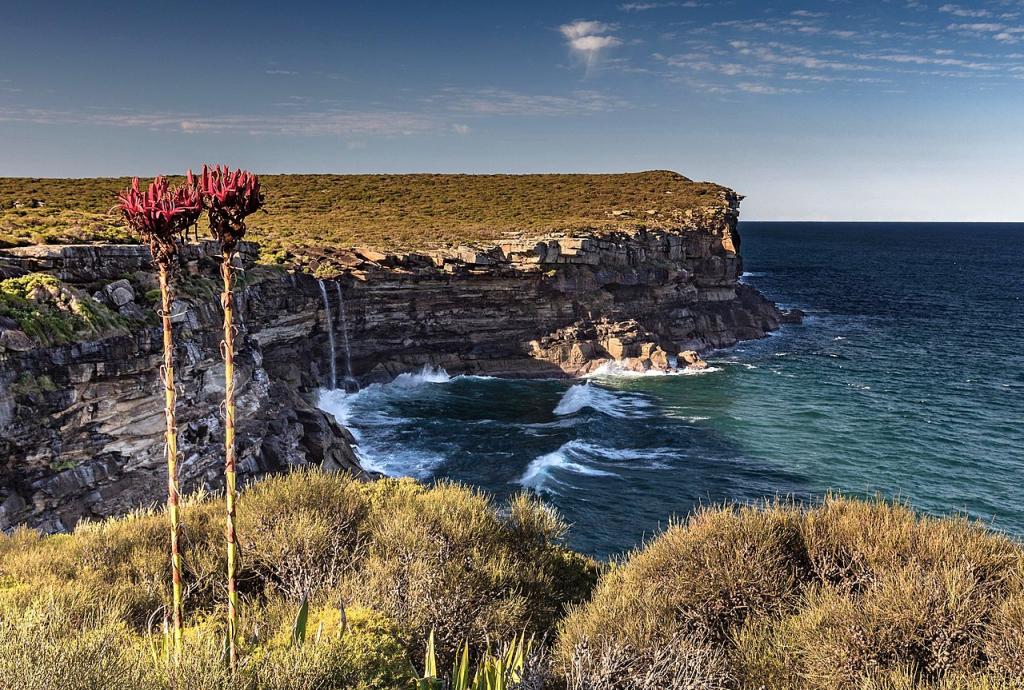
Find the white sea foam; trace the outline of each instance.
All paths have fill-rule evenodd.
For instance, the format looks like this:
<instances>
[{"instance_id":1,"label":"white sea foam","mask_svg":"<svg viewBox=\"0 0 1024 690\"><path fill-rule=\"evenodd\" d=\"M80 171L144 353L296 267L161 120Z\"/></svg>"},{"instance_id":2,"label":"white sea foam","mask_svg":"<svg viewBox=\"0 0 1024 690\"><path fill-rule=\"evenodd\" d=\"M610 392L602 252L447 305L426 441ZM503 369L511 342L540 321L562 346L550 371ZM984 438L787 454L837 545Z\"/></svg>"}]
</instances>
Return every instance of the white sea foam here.
<instances>
[{"instance_id":1,"label":"white sea foam","mask_svg":"<svg viewBox=\"0 0 1024 690\"><path fill-rule=\"evenodd\" d=\"M393 380L390 383L382 385L400 388L411 388L426 384L448 383L453 379L443 368L433 367L428 365L423 367L419 372L408 372L400 374Z\"/></svg>"},{"instance_id":2,"label":"white sea foam","mask_svg":"<svg viewBox=\"0 0 1024 690\"><path fill-rule=\"evenodd\" d=\"M552 475L553 470L589 476L605 476L612 477L619 476L614 473L591 467L571 460L568 448L572 441L553 452L535 458L527 467L522 476L516 483L536 491L551 490L551 483L564 484Z\"/></svg>"},{"instance_id":3,"label":"white sea foam","mask_svg":"<svg viewBox=\"0 0 1024 690\"><path fill-rule=\"evenodd\" d=\"M565 392L553 411L555 415L566 416L575 414L587 408L613 417L624 418L639 414L645 409L649 407L649 403L638 396L613 392L586 382L587 383L573 385Z\"/></svg>"},{"instance_id":4,"label":"white sea foam","mask_svg":"<svg viewBox=\"0 0 1024 690\"><path fill-rule=\"evenodd\" d=\"M552 452L540 456L531 461L520 478L515 483L534 490L558 493L555 487L568 485L565 475L574 475L594 477L621 477L616 473L601 466L628 466L640 463L651 469L663 469L668 467L666 461L676 456L677 452L671 449L620 449L605 447L579 440L571 440Z\"/></svg>"},{"instance_id":5,"label":"white sea foam","mask_svg":"<svg viewBox=\"0 0 1024 690\"><path fill-rule=\"evenodd\" d=\"M409 419L392 414L389 402L422 395L420 391L434 385L446 384L454 379L444 369L428 366L418 371L402 373L390 382L373 384L355 392L347 392L343 389L320 389L317 406L334 416L338 423L348 428L357 442L356 454L364 468L393 476L410 476L427 479L444 461L444 457L435 453L406 448L390 442L385 431L384 439L376 432L367 435L359 428L374 427L397 427L409 423Z\"/></svg>"},{"instance_id":6,"label":"white sea foam","mask_svg":"<svg viewBox=\"0 0 1024 690\"><path fill-rule=\"evenodd\" d=\"M748 369L757 369L756 365L744 362L732 361L721 361L720 363L724 365L733 366L739 366Z\"/></svg>"},{"instance_id":7,"label":"white sea foam","mask_svg":"<svg viewBox=\"0 0 1024 690\"><path fill-rule=\"evenodd\" d=\"M721 367L709 366L703 369L687 367L674 367L668 370L652 369L640 372L630 369L615 361L610 361L600 366L592 372L586 374L583 378L591 379L596 378L629 378L675 376L696 376L721 371Z\"/></svg>"}]
</instances>

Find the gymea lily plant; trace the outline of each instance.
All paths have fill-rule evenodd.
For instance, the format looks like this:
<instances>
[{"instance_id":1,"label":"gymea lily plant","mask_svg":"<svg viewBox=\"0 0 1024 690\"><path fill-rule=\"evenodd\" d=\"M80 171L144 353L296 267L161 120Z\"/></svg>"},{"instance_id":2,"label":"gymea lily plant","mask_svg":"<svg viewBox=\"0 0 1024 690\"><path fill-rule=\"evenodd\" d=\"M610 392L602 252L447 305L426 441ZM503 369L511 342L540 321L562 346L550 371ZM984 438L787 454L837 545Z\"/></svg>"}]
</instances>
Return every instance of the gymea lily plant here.
<instances>
[{"instance_id":1,"label":"gymea lily plant","mask_svg":"<svg viewBox=\"0 0 1024 690\"><path fill-rule=\"evenodd\" d=\"M163 331L163 357L162 376L165 393L165 446L168 481L168 512L170 524L170 545L172 580L172 632L175 665L179 663L181 657L183 604L182 599L182 564L179 544L181 533L179 514L179 502L180 494L177 475L176 395L173 365L173 337L171 325L171 303L169 276L176 262L177 248L181 236L188 227L195 224L202 211L201 200L194 186L188 185L170 188L165 178L157 176L144 193L141 189L138 178L133 179L131 186L119 194L118 207L126 222L148 244L155 263L158 267L161 296L161 316Z\"/></svg>"},{"instance_id":2,"label":"gymea lily plant","mask_svg":"<svg viewBox=\"0 0 1024 690\"><path fill-rule=\"evenodd\" d=\"M211 232L222 248L221 273L223 281L221 300L224 313L222 355L225 362L225 475L228 607L227 613L228 657L230 667L234 670L237 664L236 642L237 638L238 598L236 581L237 555L235 524L236 476L234 373L233 361L234 351L233 299L234 273L233 259L239 242L246 232L245 219L263 206L263 197L258 177L250 172L239 170L232 172L225 166L208 167L204 165L198 180L189 170L187 183L195 188L208 215Z\"/></svg>"}]
</instances>

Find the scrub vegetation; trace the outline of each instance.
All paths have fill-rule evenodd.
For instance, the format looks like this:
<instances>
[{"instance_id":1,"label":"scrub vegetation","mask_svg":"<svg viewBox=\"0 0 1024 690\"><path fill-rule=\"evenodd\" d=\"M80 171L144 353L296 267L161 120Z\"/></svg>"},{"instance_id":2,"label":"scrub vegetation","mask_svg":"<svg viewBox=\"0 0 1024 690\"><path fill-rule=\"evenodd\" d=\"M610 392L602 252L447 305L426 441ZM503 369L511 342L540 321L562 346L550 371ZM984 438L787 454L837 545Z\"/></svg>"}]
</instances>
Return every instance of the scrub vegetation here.
<instances>
[{"instance_id":1,"label":"scrub vegetation","mask_svg":"<svg viewBox=\"0 0 1024 690\"><path fill-rule=\"evenodd\" d=\"M85 338L94 338L117 333L124 333L132 322L111 310L91 297L63 283L51 274L32 273L24 276L0 280L0 316L14 321L19 329L27 335L37 344L46 346L62 344Z\"/></svg>"},{"instance_id":2,"label":"scrub vegetation","mask_svg":"<svg viewBox=\"0 0 1024 690\"><path fill-rule=\"evenodd\" d=\"M224 661L224 511L219 499L197 496L182 504L185 611L183 666L170 675L158 623L169 600L166 516L153 510L79 527L72 534L44 536L23 528L0 538L0 677L22 688L228 688L439 688L473 680L466 668L490 669L520 655L509 688L621 688L966 690L1021 688L1024 683L1024 553L1018 542L963 519L920 517L904 505L831 497L812 509L790 504L704 509L618 562L601 565L562 546L566 526L550 508L526 495L498 505L485 494L457 485L388 479L367 483L340 475L305 471L258 482L240 495L238 506L240 619L239 666L233 682Z\"/></svg>"},{"instance_id":3,"label":"scrub vegetation","mask_svg":"<svg viewBox=\"0 0 1024 690\"><path fill-rule=\"evenodd\" d=\"M425 249L446 245L491 243L513 235L585 228L607 230L678 225L680 215L697 208L722 206L726 188L711 183L695 182L669 170L626 174L472 175L260 175L266 198L265 214L257 214L248 219L248 238L261 244L266 261L286 262L320 256L323 247L339 248L364 246L386 251ZM0 246L89 242L135 242L119 218L110 213L111 199L132 181L126 178L58 179L0 178ZM207 220L201 220L200 235L207 235ZM184 178L168 178L175 185Z\"/></svg>"}]
</instances>

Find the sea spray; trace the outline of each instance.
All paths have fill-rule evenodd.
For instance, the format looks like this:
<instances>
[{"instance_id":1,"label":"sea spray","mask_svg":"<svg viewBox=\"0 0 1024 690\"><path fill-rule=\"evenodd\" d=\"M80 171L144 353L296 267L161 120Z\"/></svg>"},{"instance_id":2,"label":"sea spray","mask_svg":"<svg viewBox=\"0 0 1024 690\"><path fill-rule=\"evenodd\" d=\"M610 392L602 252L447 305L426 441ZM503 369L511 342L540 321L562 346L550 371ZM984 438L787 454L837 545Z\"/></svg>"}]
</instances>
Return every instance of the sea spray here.
<instances>
[{"instance_id":1,"label":"sea spray","mask_svg":"<svg viewBox=\"0 0 1024 690\"><path fill-rule=\"evenodd\" d=\"M337 388L336 356L335 349L335 343L331 311L326 291L325 285L323 280L318 280L319 286L323 300L326 319L326 328L330 351L330 370L331 374L330 385L331 390Z\"/></svg>"},{"instance_id":2,"label":"sea spray","mask_svg":"<svg viewBox=\"0 0 1024 690\"><path fill-rule=\"evenodd\" d=\"M342 288L340 282L335 282L338 298L339 319L341 326L342 341L345 357L345 378L346 384L357 387L356 381L352 371L351 353L346 308Z\"/></svg>"}]
</instances>

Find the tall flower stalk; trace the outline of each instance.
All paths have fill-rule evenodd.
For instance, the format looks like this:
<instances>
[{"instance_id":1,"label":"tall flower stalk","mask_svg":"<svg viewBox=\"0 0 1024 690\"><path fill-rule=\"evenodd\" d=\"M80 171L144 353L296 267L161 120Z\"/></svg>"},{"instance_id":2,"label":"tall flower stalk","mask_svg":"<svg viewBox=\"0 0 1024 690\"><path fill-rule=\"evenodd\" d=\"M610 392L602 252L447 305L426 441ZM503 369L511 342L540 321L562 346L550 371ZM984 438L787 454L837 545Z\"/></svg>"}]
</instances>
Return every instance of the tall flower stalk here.
<instances>
[{"instance_id":1,"label":"tall flower stalk","mask_svg":"<svg viewBox=\"0 0 1024 690\"><path fill-rule=\"evenodd\" d=\"M234 258L238 243L246 232L245 218L262 207L263 198L258 177L250 172L238 170L232 172L225 166L209 167L204 165L198 181L189 170L188 182L195 187L207 212L211 231L221 248L221 272L223 283L221 299L224 315L222 353L225 364L225 479L228 607L227 612L228 653L229 665L233 671L237 664L236 642L237 638L238 598L236 578L237 564L237 548L235 528L236 476L234 356L234 298Z\"/></svg>"},{"instance_id":2,"label":"tall flower stalk","mask_svg":"<svg viewBox=\"0 0 1024 690\"><path fill-rule=\"evenodd\" d=\"M175 413L176 397L173 363L173 335L171 325L171 301L169 277L176 260L178 240L183 232L197 221L202 209L198 193L191 184L170 189L165 178L157 176L145 192L141 191L138 178L133 179L131 186L119 194L118 207L128 225L148 244L159 274L163 336L163 355L162 378L165 394L165 443L168 495L167 507L170 524L170 554L172 578L172 634L175 666L181 661L183 605L180 542L181 529L179 511L178 457L176 419Z\"/></svg>"}]
</instances>

